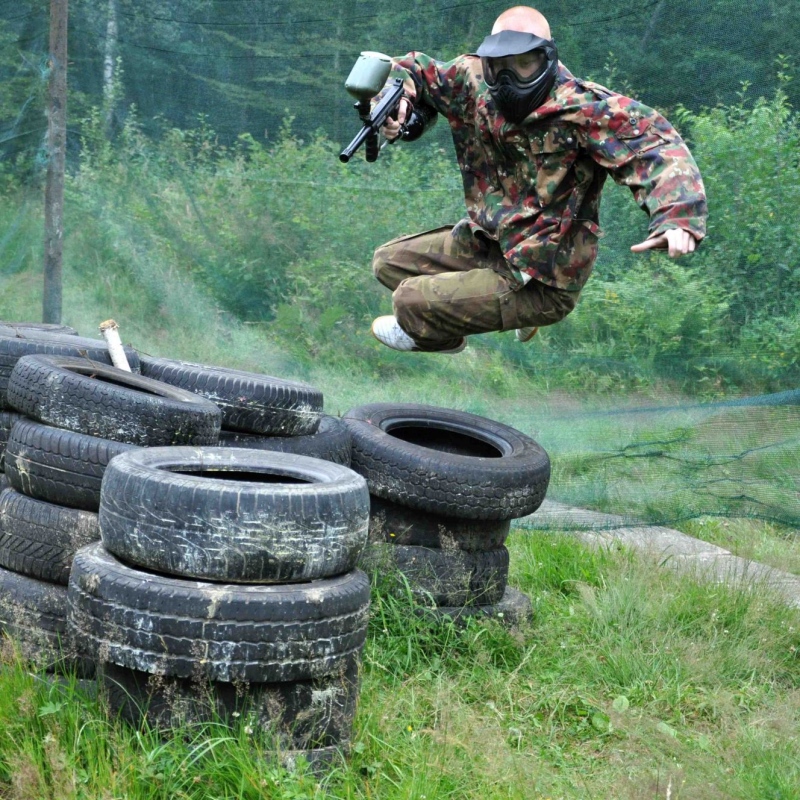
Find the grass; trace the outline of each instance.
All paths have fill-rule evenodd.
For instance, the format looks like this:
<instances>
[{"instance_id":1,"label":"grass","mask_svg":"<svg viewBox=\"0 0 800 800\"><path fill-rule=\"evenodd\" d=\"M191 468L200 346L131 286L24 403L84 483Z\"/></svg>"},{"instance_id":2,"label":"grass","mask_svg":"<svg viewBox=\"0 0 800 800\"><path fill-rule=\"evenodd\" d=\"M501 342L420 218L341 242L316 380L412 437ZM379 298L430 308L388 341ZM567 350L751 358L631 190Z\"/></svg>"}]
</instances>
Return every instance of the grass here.
<instances>
[{"instance_id":1,"label":"grass","mask_svg":"<svg viewBox=\"0 0 800 800\"><path fill-rule=\"evenodd\" d=\"M210 725L166 740L107 718L101 704L75 686L52 687L34 678L14 659L3 667L0 687L0 796L12 798L204 798L488 798L641 800L645 798L795 800L800 782L800 616L759 591L710 586L676 575L624 550L594 552L563 536L517 531L511 536L512 581L534 599L535 623L524 630L508 631L494 623L472 623L463 630L416 620L402 601L375 595L363 665L363 682L350 761L321 778L302 772L286 773L259 754L267 743L247 732Z\"/></svg>"},{"instance_id":2,"label":"grass","mask_svg":"<svg viewBox=\"0 0 800 800\"><path fill-rule=\"evenodd\" d=\"M800 783L800 616L757 588L747 591L705 584L661 569L625 550L595 552L556 532L517 530L510 539L513 584L532 596L537 616L531 628L511 633L494 624L470 624L464 631L417 621L403 604L375 594L351 759L322 780L305 773L288 774L261 756L268 743L244 731L211 726L183 732L167 741L108 719L102 705L73 684L58 688L39 681L16 658L7 658L0 675L0 799L245 798L518 798L528 800L636 800L662 798L693 800L796 800ZM685 456L711 452L733 440L738 452L759 453L759 436L796 430L792 409L713 415L676 412L642 426L642 415L609 416L586 414L598 401L550 386L548 375L515 374L491 343L471 348L460 361L386 353L379 359L342 367L297 360L266 328L244 325L222 312L197 288L140 249L119 230L113 256L86 248L87 257L101 260L65 270L64 321L93 336L100 321L113 316L121 324L123 337L145 353L254 370L314 383L324 390L327 410L335 414L367 401L419 402L460 408L502 420L536 436L554 456L554 492L566 485L596 507L617 511L629 501L652 518L665 509L647 505L665 486L660 463L634 448L628 462L606 458L632 442L650 445L674 431L682 432L667 455L684 459L669 476L692 477L704 463ZM796 530L766 523L702 517L675 526L746 556L797 571ZM19 269L0 276L0 319L39 319L41 284L33 256L22 254ZM750 464L752 474L774 488L773 507L796 492L796 449ZM662 401L651 386L651 397L605 396L605 407ZM723 464L713 467L727 478L743 478ZM623 463L608 475L596 466ZM81 253L74 250L67 263L79 264ZM680 517L680 501L665 508Z\"/></svg>"}]
</instances>

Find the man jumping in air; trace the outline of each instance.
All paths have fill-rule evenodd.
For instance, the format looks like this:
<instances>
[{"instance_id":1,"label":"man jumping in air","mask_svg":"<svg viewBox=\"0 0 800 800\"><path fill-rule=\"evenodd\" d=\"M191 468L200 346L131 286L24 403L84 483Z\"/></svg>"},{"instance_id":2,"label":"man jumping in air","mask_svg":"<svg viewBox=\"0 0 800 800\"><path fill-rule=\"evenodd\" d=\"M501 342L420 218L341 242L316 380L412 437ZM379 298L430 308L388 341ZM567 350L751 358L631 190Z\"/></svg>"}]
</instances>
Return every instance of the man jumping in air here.
<instances>
[{"instance_id":1,"label":"man jumping in air","mask_svg":"<svg viewBox=\"0 0 800 800\"><path fill-rule=\"evenodd\" d=\"M401 237L382 246L374 253L373 274L391 290L394 314L376 318L371 333L386 346L403 351L460 352L470 334L514 330L519 341L528 341L539 327L558 322L573 310L597 257L600 194L607 176L631 188L638 205L649 215L649 236L630 250L665 249L673 259L692 252L705 234L707 207L703 184L695 161L679 134L664 117L644 104L572 75L560 62L547 20L534 8L517 6L502 13L474 55L462 55L444 64L416 51L393 61L391 78L402 77L405 92L396 121L387 122L382 134L395 139L410 109L424 102L449 122L462 178L468 215L454 226Z\"/></svg>"}]
</instances>

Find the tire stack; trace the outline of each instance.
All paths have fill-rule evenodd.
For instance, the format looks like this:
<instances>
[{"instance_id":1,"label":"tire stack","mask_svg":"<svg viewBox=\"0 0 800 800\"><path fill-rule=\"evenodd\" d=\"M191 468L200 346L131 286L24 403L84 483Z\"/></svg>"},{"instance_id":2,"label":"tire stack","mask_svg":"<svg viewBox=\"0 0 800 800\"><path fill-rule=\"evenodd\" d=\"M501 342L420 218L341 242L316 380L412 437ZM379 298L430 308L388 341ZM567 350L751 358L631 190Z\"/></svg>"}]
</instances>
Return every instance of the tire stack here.
<instances>
[{"instance_id":1,"label":"tire stack","mask_svg":"<svg viewBox=\"0 0 800 800\"><path fill-rule=\"evenodd\" d=\"M0 321L0 473L4 469L2 461L11 428L22 417L9 408L6 393L9 378L15 364L22 355L34 353L54 353L78 356L84 353L90 358L103 361L101 350L105 350L105 343L97 340L77 338L77 331L68 326L43 323ZM3 489L8 483L2 482ZM111 362L106 356L106 364Z\"/></svg>"},{"instance_id":2,"label":"tire stack","mask_svg":"<svg viewBox=\"0 0 800 800\"><path fill-rule=\"evenodd\" d=\"M551 470L547 453L533 439L506 425L469 413L425 405L380 403L361 406L346 412L344 420L350 430L352 442L352 468L366 478L371 497L370 542L362 566L381 575L390 575L388 590L400 598L410 596L420 614L457 619L477 615L495 617L511 626L531 619L531 599L507 584L509 556L505 543L512 519L533 513L544 500Z\"/></svg>"},{"instance_id":3,"label":"tire stack","mask_svg":"<svg viewBox=\"0 0 800 800\"><path fill-rule=\"evenodd\" d=\"M219 406L222 412L219 446L266 450L309 456L348 466L350 462L350 433L340 419L323 413L323 396L319 390L306 384L215 366L142 356L142 374L205 397Z\"/></svg>"},{"instance_id":4,"label":"tire stack","mask_svg":"<svg viewBox=\"0 0 800 800\"><path fill-rule=\"evenodd\" d=\"M347 467L308 457L248 449L220 447L171 447L129 451L111 461L103 479L99 514L102 542L82 548L76 553L69 585L70 630L79 651L98 663L112 712L138 725L143 720L163 730L215 719L230 723L241 717L246 730L267 732L285 762L301 754L310 762L323 764L348 748L358 692L360 657L366 636L370 581L355 565L368 535L369 496L365 480Z\"/></svg>"},{"instance_id":5,"label":"tire stack","mask_svg":"<svg viewBox=\"0 0 800 800\"><path fill-rule=\"evenodd\" d=\"M135 446L147 447L175 443L215 443L218 437L220 412L212 403L151 380L95 361L103 351L88 356L24 355L16 361L7 381L7 402L24 416L11 429L5 454L5 469L10 486L0 494L0 627L19 642L23 657L46 669L65 666L85 675L91 673L93 665L72 652L67 635L67 583L73 556L78 548L99 538L97 511L101 474L112 457ZM129 363L137 364L135 352L128 352Z\"/></svg>"}]
</instances>

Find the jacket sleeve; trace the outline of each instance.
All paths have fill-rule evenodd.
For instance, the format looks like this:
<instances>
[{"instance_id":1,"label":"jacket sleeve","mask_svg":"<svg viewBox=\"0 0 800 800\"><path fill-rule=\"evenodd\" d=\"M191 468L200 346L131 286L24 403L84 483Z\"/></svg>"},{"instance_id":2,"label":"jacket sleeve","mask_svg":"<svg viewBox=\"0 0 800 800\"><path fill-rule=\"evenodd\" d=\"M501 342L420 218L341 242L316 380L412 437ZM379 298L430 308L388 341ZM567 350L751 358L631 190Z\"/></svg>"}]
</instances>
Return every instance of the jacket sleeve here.
<instances>
[{"instance_id":1,"label":"jacket sleeve","mask_svg":"<svg viewBox=\"0 0 800 800\"><path fill-rule=\"evenodd\" d=\"M649 228L651 237L675 228L684 229L700 240L706 235L707 204L704 185L697 165L687 146L672 125L658 112L630 98L610 93L587 107L584 143L594 161L606 169L616 182L631 189L637 202L650 218Z\"/></svg>"},{"instance_id":2,"label":"jacket sleeve","mask_svg":"<svg viewBox=\"0 0 800 800\"><path fill-rule=\"evenodd\" d=\"M449 62L440 62L422 53L411 52L404 56L392 60L391 80L399 77L403 79L405 93L413 102L420 101L426 102L442 115L447 116L453 105L454 99L462 94L464 86L464 73L460 67L461 57Z\"/></svg>"}]
</instances>

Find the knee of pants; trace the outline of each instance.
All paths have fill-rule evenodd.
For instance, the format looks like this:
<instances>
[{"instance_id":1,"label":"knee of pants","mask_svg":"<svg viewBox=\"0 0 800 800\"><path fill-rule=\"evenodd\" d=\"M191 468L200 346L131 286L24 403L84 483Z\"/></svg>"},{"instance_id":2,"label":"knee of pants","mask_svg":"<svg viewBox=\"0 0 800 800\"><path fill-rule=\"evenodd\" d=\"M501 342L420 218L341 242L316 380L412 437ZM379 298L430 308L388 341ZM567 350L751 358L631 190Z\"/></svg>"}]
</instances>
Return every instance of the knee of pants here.
<instances>
[{"instance_id":1,"label":"knee of pants","mask_svg":"<svg viewBox=\"0 0 800 800\"><path fill-rule=\"evenodd\" d=\"M423 297L418 291L409 290L409 278L399 284L394 290L392 294L392 303L394 308L406 313L411 316L415 316L418 309L425 305Z\"/></svg>"},{"instance_id":2,"label":"knee of pants","mask_svg":"<svg viewBox=\"0 0 800 800\"><path fill-rule=\"evenodd\" d=\"M374 252L372 262L372 267L373 275L380 280L380 276L381 270L386 266L386 256L385 247L379 247Z\"/></svg>"},{"instance_id":3,"label":"knee of pants","mask_svg":"<svg viewBox=\"0 0 800 800\"><path fill-rule=\"evenodd\" d=\"M548 321L547 324L553 324L561 321L573 311L576 305L577 298L565 297L562 302L558 302L563 299L559 296L547 312Z\"/></svg>"},{"instance_id":4,"label":"knee of pants","mask_svg":"<svg viewBox=\"0 0 800 800\"><path fill-rule=\"evenodd\" d=\"M523 308L519 308L517 313L520 324L514 326L535 325L541 327L555 324L561 321L573 311L576 306L580 292L569 292L539 285L523 288L522 292L528 291L534 293L526 298L527 302Z\"/></svg>"},{"instance_id":5,"label":"knee of pants","mask_svg":"<svg viewBox=\"0 0 800 800\"><path fill-rule=\"evenodd\" d=\"M413 279L407 279L399 284L392 294L392 304L395 315L402 328L411 335L420 335L428 322L430 314L430 305L419 291L415 291Z\"/></svg>"},{"instance_id":6,"label":"knee of pants","mask_svg":"<svg viewBox=\"0 0 800 800\"><path fill-rule=\"evenodd\" d=\"M558 301L554 304L555 312L557 316L557 321L561 321L575 309L581 292L575 292L559 292Z\"/></svg>"}]
</instances>

